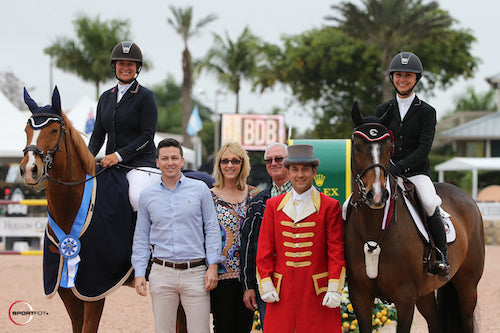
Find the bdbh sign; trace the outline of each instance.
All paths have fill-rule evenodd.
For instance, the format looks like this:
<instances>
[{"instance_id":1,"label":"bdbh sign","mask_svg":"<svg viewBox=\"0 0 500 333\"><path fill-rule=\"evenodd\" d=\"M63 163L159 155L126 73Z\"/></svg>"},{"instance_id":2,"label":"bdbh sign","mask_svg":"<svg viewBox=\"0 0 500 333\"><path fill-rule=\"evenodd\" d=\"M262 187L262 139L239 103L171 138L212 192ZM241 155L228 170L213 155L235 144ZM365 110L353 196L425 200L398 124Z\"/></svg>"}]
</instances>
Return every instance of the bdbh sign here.
<instances>
[{"instance_id":1,"label":"bdbh sign","mask_svg":"<svg viewBox=\"0 0 500 333\"><path fill-rule=\"evenodd\" d=\"M266 146L272 143L279 142L285 143L285 128L283 115L276 115L222 114L222 125L221 138L222 142L229 140L233 140L238 142L247 150L265 150Z\"/></svg>"}]
</instances>

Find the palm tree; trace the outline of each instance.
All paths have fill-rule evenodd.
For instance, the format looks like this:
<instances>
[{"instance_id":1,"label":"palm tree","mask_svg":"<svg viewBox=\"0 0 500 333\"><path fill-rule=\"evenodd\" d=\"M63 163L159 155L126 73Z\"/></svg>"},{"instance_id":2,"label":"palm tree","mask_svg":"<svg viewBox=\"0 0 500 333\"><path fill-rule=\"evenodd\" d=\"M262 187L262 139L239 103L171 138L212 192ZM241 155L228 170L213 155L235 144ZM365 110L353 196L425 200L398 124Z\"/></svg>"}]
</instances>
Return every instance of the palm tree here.
<instances>
[{"instance_id":1,"label":"palm tree","mask_svg":"<svg viewBox=\"0 0 500 333\"><path fill-rule=\"evenodd\" d=\"M332 9L340 12L340 17L329 16L325 19L336 21L339 28L351 36L363 40L380 48L381 76L384 101L390 99L393 95L393 89L388 77L388 68L393 56L401 51L411 51L423 43L441 36L446 33L446 29L450 27L454 21L446 11L440 9L436 0L423 5L422 0L362 0L363 7L359 7L349 2L344 2L339 5L331 5Z\"/></svg>"},{"instance_id":2,"label":"palm tree","mask_svg":"<svg viewBox=\"0 0 500 333\"><path fill-rule=\"evenodd\" d=\"M65 71L74 73L85 81L93 82L96 90L96 101L99 96L99 84L115 77L110 65L110 53L114 46L119 42L128 39L129 31L129 22L125 20L121 20L101 21L99 15L94 19L88 17L84 15L80 15L73 21L77 36L77 41L62 37L57 38L51 45L44 49L44 52L53 58L57 67Z\"/></svg>"},{"instance_id":3,"label":"palm tree","mask_svg":"<svg viewBox=\"0 0 500 333\"><path fill-rule=\"evenodd\" d=\"M186 131L192 108L192 96L193 74L191 55L187 45L190 38L198 34L202 28L213 21L217 18L213 13L201 19L195 25L193 22L193 10L191 6L184 9L171 6L170 7L173 17L173 19L169 17L167 21L182 38L184 45L184 49L182 55L183 81L182 90L182 107L183 111L182 120L183 144L189 147L192 146L190 137Z\"/></svg>"},{"instance_id":4,"label":"palm tree","mask_svg":"<svg viewBox=\"0 0 500 333\"><path fill-rule=\"evenodd\" d=\"M226 32L225 40L221 35L214 34L214 44L208 51L204 58L196 64L199 71L204 69L215 74L219 82L225 86L236 95L236 100L235 113L239 113L239 94L241 87L241 80L253 78L257 68L257 59L260 53L260 39L251 33L248 27L246 27L236 41L232 41Z\"/></svg>"}]
</instances>

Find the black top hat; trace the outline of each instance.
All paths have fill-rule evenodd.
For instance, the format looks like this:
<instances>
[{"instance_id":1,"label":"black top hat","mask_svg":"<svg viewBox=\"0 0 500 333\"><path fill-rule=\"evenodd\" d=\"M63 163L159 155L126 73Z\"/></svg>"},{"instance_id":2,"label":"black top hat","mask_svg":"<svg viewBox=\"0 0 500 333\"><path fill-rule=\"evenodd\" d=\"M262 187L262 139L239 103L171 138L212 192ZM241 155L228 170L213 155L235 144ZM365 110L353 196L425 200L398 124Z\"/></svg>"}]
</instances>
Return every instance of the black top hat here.
<instances>
[{"instance_id":1,"label":"black top hat","mask_svg":"<svg viewBox=\"0 0 500 333\"><path fill-rule=\"evenodd\" d=\"M288 158L283 161L284 166L287 167L293 164L310 164L315 166L315 167L319 166L320 162L319 158L314 158L314 149L312 145L302 144L293 145L288 147Z\"/></svg>"}]
</instances>

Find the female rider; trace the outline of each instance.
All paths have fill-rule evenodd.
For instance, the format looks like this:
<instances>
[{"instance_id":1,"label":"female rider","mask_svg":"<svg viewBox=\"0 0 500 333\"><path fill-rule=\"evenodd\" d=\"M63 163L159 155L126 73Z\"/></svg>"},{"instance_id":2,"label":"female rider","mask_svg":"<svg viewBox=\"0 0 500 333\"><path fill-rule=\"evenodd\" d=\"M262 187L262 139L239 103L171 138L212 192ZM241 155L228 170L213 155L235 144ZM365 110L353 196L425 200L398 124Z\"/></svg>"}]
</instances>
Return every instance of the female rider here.
<instances>
[{"instance_id":1,"label":"female rider","mask_svg":"<svg viewBox=\"0 0 500 333\"><path fill-rule=\"evenodd\" d=\"M434 108L417 97L413 90L422 76L423 68L421 61L416 55L410 52L401 52L394 57L389 68L389 77L396 91L395 98L382 104L377 107L377 117L382 116L390 107L394 107L393 119L389 126L394 136L394 152L390 164L390 173L396 175L403 175L415 184L417 194L428 216L428 224L437 249L436 254L437 261L434 262L429 272L437 275L442 279L449 279L449 266L445 230L439 207L442 201L437 193L430 177L430 165L428 155L430 151L435 133L436 119L436 112Z\"/></svg>"}]
</instances>

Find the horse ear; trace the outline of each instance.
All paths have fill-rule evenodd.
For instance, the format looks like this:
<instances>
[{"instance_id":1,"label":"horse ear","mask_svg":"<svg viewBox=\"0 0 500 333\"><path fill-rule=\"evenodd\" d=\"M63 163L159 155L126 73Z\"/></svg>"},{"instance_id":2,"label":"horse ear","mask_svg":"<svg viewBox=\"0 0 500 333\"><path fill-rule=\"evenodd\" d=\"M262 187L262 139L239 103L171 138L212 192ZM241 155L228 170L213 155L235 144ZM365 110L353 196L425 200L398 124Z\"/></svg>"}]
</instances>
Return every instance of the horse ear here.
<instances>
[{"instance_id":1,"label":"horse ear","mask_svg":"<svg viewBox=\"0 0 500 333\"><path fill-rule=\"evenodd\" d=\"M359 126L363 121L363 117L360 112L357 101L355 101L353 106L352 109L351 116L355 127Z\"/></svg>"},{"instance_id":2,"label":"horse ear","mask_svg":"<svg viewBox=\"0 0 500 333\"><path fill-rule=\"evenodd\" d=\"M389 106L389 107L385 113L384 113L380 119L380 122L386 127L388 127L390 124L393 118L393 117L395 106L392 102Z\"/></svg>"},{"instance_id":3,"label":"horse ear","mask_svg":"<svg viewBox=\"0 0 500 333\"><path fill-rule=\"evenodd\" d=\"M61 104L60 95L57 87L56 85L53 92L52 101L52 107L56 114L58 114L60 117L61 115Z\"/></svg>"},{"instance_id":4,"label":"horse ear","mask_svg":"<svg viewBox=\"0 0 500 333\"><path fill-rule=\"evenodd\" d=\"M27 91L25 87L24 88L24 99L25 103L28 107L31 112L32 112L39 108L37 104L30 96Z\"/></svg>"}]
</instances>

